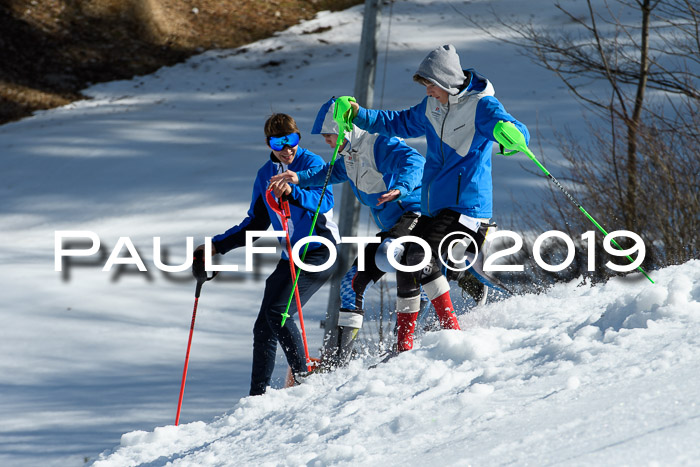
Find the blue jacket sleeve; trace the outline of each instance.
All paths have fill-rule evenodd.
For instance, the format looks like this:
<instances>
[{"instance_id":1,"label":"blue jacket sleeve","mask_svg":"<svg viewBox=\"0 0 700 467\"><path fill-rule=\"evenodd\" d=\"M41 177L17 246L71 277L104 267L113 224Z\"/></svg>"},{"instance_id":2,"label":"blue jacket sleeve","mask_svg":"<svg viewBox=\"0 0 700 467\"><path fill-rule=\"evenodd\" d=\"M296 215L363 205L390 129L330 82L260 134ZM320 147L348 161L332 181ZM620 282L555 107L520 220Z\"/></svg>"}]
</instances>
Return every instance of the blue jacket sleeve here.
<instances>
[{"instance_id":1,"label":"blue jacket sleeve","mask_svg":"<svg viewBox=\"0 0 700 467\"><path fill-rule=\"evenodd\" d=\"M246 230L266 230L271 223L265 203L262 196L254 191L254 196L246 217L241 223L229 229L224 233L216 236L212 238L212 242L216 249L217 253L223 254L235 248L245 245Z\"/></svg>"},{"instance_id":2,"label":"blue jacket sleeve","mask_svg":"<svg viewBox=\"0 0 700 467\"><path fill-rule=\"evenodd\" d=\"M317 187L302 189L298 185L290 184L292 190L288 197L290 204L307 210L313 213L315 213L321 199L322 187ZM324 193L319 212L324 214L333 208L334 203L332 187L328 186Z\"/></svg>"},{"instance_id":3,"label":"blue jacket sleeve","mask_svg":"<svg viewBox=\"0 0 700 467\"><path fill-rule=\"evenodd\" d=\"M360 107L357 115L352 122L360 128L370 132L390 137L397 136L405 138L418 137L425 135L428 122L425 114L427 97L422 102L408 109L398 111L376 110L367 109Z\"/></svg>"},{"instance_id":4,"label":"blue jacket sleeve","mask_svg":"<svg viewBox=\"0 0 700 467\"><path fill-rule=\"evenodd\" d=\"M491 141L498 143L493 136L493 131L496 124L501 120L511 122L515 124L525 137L527 143L529 144L530 136L529 131L525 125L517 120L505 110L503 106L495 97L487 96L479 100L476 111L475 120L475 125L477 132L484 137Z\"/></svg>"},{"instance_id":5,"label":"blue jacket sleeve","mask_svg":"<svg viewBox=\"0 0 700 467\"><path fill-rule=\"evenodd\" d=\"M425 162L425 158L413 148L404 143L403 141L396 137L388 138L380 135L375 142L374 148L375 162L380 172L385 173L390 173L396 175L392 186L387 187L389 190L398 189L401 193L398 199L401 199L421 185L421 181Z\"/></svg>"},{"instance_id":6,"label":"blue jacket sleeve","mask_svg":"<svg viewBox=\"0 0 700 467\"><path fill-rule=\"evenodd\" d=\"M309 169L297 172L297 175L299 179L299 186L303 188L308 187L318 187L323 186L327 174L330 168L330 163L328 163L323 166L316 166ZM335 184L342 183L348 180L347 174L344 162L344 158L338 158L335 162L329 181L330 184Z\"/></svg>"},{"instance_id":7,"label":"blue jacket sleeve","mask_svg":"<svg viewBox=\"0 0 700 467\"><path fill-rule=\"evenodd\" d=\"M302 188L298 185L291 184L292 192L287 196L291 205L315 213L318 206L320 206L319 213L325 213L331 210L334 204L332 187L328 186L321 199L322 187ZM301 152L298 152L295 160L301 165L294 165L297 173L306 170L310 170L315 171L321 169L326 165L321 157L305 149Z\"/></svg>"}]
</instances>

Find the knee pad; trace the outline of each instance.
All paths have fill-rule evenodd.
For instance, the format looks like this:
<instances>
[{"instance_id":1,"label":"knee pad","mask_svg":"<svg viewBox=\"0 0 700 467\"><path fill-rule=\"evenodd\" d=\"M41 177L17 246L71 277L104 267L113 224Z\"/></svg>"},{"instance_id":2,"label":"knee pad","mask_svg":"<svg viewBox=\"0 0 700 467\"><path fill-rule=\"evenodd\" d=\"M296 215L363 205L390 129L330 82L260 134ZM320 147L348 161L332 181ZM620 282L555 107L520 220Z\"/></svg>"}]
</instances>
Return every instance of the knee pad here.
<instances>
[{"instance_id":1,"label":"knee pad","mask_svg":"<svg viewBox=\"0 0 700 467\"><path fill-rule=\"evenodd\" d=\"M418 313L420 310L420 294L412 297L397 297L397 305L396 309L397 313Z\"/></svg>"},{"instance_id":2,"label":"knee pad","mask_svg":"<svg viewBox=\"0 0 700 467\"><path fill-rule=\"evenodd\" d=\"M388 256L389 254L389 245L396 238L388 237L380 244L375 254L375 264L382 272L394 272L395 268L389 262ZM405 251L405 244L397 244L392 256L396 262L399 262L403 256Z\"/></svg>"},{"instance_id":3,"label":"knee pad","mask_svg":"<svg viewBox=\"0 0 700 467\"><path fill-rule=\"evenodd\" d=\"M421 284L433 280L441 275L441 270L435 259L435 257L431 255L430 262L420 270L412 273L414 275L416 282ZM425 256L425 252L421 246L416 244L410 244L403 258L407 265L416 265L424 261Z\"/></svg>"},{"instance_id":4,"label":"knee pad","mask_svg":"<svg viewBox=\"0 0 700 467\"><path fill-rule=\"evenodd\" d=\"M448 280L442 275L432 280L427 282L422 285L424 291L429 299L432 300L443 295L445 293L449 292L450 288Z\"/></svg>"},{"instance_id":5,"label":"knee pad","mask_svg":"<svg viewBox=\"0 0 700 467\"><path fill-rule=\"evenodd\" d=\"M407 247L405 254L405 261L407 265L416 265L420 263L424 260L425 256L425 252L421 246L414 243L410 243Z\"/></svg>"},{"instance_id":6,"label":"knee pad","mask_svg":"<svg viewBox=\"0 0 700 467\"><path fill-rule=\"evenodd\" d=\"M347 327L356 329L360 329L362 327L364 312L363 310L349 310L341 308L339 312L338 319L338 327Z\"/></svg>"}]
</instances>

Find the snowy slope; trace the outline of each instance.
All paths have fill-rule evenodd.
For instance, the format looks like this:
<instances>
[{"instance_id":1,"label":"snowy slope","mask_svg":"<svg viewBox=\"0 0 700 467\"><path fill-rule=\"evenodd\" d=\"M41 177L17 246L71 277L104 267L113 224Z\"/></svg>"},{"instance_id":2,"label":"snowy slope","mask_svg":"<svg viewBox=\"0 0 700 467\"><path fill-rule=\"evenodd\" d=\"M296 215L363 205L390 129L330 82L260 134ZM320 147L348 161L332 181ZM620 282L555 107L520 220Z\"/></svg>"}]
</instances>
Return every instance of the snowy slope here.
<instances>
[{"instance_id":1,"label":"snowy slope","mask_svg":"<svg viewBox=\"0 0 700 467\"><path fill-rule=\"evenodd\" d=\"M548 294L523 296L486 306L461 317L462 330L426 333L417 349L367 371L367 361L355 361L349 369L326 375L314 376L298 387L273 391L263 397L246 397L215 421L160 427L151 432L137 431L122 435L120 448L101 457L94 466L151 465L319 465L696 465L700 462L700 358L700 260L656 272L657 285L614 280L599 288L573 283L556 285Z\"/></svg>"},{"instance_id":2,"label":"snowy slope","mask_svg":"<svg viewBox=\"0 0 700 467\"><path fill-rule=\"evenodd\" d=\"M200 301L180 428L167 427L174 419L192 310L194 285L188 272L166 275L153 266L153 237L160 237L173 265L185 260L185 238L192 235L196 244L240 221L250 201L250 183L266 156L261 125L273 110L294 115L304 134L301 144L329 158L326 144L308 133L319 106L331 96L352 93L361 25L361 6L344 12L323 14L278 35L237 50L211 51L143 78L97 85L87 91L93 98L0 127L0 281L2 292L0 339L0 466L79 466L118 445L123 433L125 446L107 459L148 457L157 465L174 456L213 455L206 446L230 453L224 464L255 455L272 462L306 463L318 456L321 463L342 462L392 463L385 451L410 462L401 449L414 433L416 461L431 459L459 462L452 453L477 464L524 462L518 456L568 453L575 463L579 456L627 455L625 439L652 448L643 432L664 444L647 459L681 463L683 446L697 429L691 389L698 386L692 354L697 354L697 263L652 274L658 285L618 283L594 289L559 286L546 296L517 298L468 314L460 308L466 332L429 334L420 342L421 348L375 371L363 372L362 364L295 389L253 400L242 399L248 392L253 324L270 258L258 273L226 273L206 285ZM376 107L403 108L418 102L425 91L410 79L419 61L435 46L451 41L461 53L463 63L489 76L506 108L532 129L551 135L551 121L579 130L579 107L554 78L520 56L515 48L497 43L469 25L459 13L486 15L493 4L515 16L565 28L551 0L468 2L415 0L394 2L388 43L389 11L384 11L375 99ZM494 158L495 211L502 228L518 229L507 221L518 214L512 199L538 201L546 182L522 170L526 157ZM54 233L58 230L87 230L99 235L103 252L62 273L54 271ZM149 271L100 271L120 236L131 238ZM311 349L319 347L328 293L324 287L304 309ZM549 168L557 167L557 149L541 138ZM607 309L611 326L582 326ZM449 438L477 435L456 453ZM243 265L243 251L226 254L225 263ZM274 384L279 388L286 367L280 356ZM609 444L571 440L594 433ZM632 323L644 323L645 312L660 326L636 327ZM294 412L295 402L319 410ZM360 233L373 233L364 214ZM194 451L172 449L178 443L190 443ZM619 403L642 405L642 410L627 410ZM249 446L247 453L232 452L237 446ZM319 449L328 439L335 449ZM422 151L423 141L410 141ZM433 397L457 392L459 397Z\"/></svg>"}]
</instances>

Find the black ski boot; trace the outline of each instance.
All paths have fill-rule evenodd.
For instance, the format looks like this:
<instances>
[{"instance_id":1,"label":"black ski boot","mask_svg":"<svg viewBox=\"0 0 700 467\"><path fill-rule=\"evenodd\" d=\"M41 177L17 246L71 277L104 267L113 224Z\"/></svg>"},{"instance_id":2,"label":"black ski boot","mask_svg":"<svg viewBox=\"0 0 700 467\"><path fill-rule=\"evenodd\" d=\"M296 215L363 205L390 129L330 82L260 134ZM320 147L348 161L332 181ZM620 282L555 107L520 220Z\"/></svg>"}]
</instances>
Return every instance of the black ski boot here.
<instances>
[{"instance_id":1,"label":"black ski boot","mask_svg":"<svg viewBox=\"0 0 700 467\"><path fill-rule=\"evenodd\" d=\"M458 285L476 301L477 305L482 305L486 303L488 291L488 287L470 273L466 272L458 279Z\"/></svg>"},{"instance_id":2,"label":"black ski boot","mask_svg":"<svg viewBox=\"0 0 700 467\"><path fill-rule=\"evenodd\" d=\"M346 326L338 326L338 342L337 365L339 367L347 366L352 355L353 349L354 341L360 329Z\"/></svg>"}]
</instances>

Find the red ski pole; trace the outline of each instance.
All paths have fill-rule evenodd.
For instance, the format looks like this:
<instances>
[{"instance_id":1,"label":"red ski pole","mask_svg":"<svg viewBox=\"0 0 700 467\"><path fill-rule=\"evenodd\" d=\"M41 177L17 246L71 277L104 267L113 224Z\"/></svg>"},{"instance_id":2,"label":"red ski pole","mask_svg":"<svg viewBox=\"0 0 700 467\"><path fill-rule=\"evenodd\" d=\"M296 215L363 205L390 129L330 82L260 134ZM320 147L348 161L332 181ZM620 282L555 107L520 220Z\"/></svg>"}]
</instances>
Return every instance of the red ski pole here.
<instances>
[{"instance_id":1,"label":"red ski pole","mask_svg":"<svg viewBox=\"0 0 700 467\"><path fill-rule=\"evenodd\" d=\"M207 281L212 279L217 275L216 271L209 279L204 268L203 251L198 249L194 254L193 263L193 273L197 281L194 305L189 335L184 366L179 397L175 422L175 426L178 426L179 422L185 386L186 380L191 346L196 316L198 301L201 291L202 285Z\"/></svg>"},{"instance_id":2,"label":"red ski pole","mask_svg":"<svg viewBox=\"0 0 700 467\"><path fill-rule=\"evenodd\" d=\"M291 217L291 213L288 201L283 198L279 204L275 199L272 190L267 190L266 197L269 205L281 218L282 225L286 235L286 242L292 280L296 278L296 271L292 255L292 249L288 226L288 221ZM303 318L302 308L298 288L295 280L294 285L294 292L298 313L304 348L307 368L308 371L312 371L313 367L308 350L308 346Z\"/></svg>"}]
</instances>

